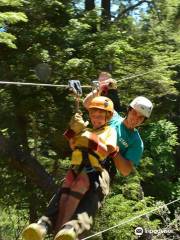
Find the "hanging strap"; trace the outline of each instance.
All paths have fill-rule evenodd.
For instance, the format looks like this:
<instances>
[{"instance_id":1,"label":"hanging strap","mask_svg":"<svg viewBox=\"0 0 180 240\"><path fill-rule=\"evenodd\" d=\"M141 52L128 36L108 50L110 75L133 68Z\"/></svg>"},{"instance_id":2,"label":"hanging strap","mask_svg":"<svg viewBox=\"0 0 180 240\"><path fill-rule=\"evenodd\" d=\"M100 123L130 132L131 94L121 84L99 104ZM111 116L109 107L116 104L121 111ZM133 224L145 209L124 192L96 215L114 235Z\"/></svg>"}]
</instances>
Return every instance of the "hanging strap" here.
<instances>
[{"instance_id":1,"label":"hanging strap","mask_svg":"<svg viewBox=\"0 0 180 240\"><path fill-rule=\"evenodd\" d=\"M73 93L75 95L76 107L75 111L78 112L79 112L79 103L80 97L82 94L82 88L79 80L70 80L68 81L69 87L69 88Z\"/></svg>"},{"instance_id":2,"label":"hanging strap","mask_svg":"<svg viewBox=\"0 0 180 240\"><path fill-rule=\"evenodd\" d=\"M81 193L76 191L72 191L70 188L62 187L61 189L61 193L64 194L70 195L78 199L81 199L84 194L85 193Z\"/></svg>"}]
</instances>

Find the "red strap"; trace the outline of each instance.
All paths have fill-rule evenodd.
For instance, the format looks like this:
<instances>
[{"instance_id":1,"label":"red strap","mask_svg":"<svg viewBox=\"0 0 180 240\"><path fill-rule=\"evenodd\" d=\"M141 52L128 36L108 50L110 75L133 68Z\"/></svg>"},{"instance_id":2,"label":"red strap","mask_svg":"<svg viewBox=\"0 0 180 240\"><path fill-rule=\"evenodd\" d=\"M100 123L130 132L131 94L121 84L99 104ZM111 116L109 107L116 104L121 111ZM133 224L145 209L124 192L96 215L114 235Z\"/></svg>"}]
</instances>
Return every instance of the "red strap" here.
<instances>
[{"instance_id":1,"label":"red strap","mask_svg":"<svg viewBox=\"0 0 180 240\"><path fill-rule=\"evenodd\" d=\"M102 87L102 92L104 96L107 96L108 92L108 90L109 90L107 85L106 85Z\"/></svg>"},{"instance_id":2,"label":"red strap","mask_svg":"<svg viewBox=\"0 0 180 240\"><path fill-rule=\"evenodd\" d=\"M91 133L88 146L91 150L96 151L98 147L98 143L99 139L97 135L93 133Z\"/></svg>"},{"instance_id":3,"label":"red strap","mask_svg":"<svg viewBox=\"0 0 180 240\"><path fill-rule=\"evenodd\" d=\"M116 151L113 152L108 156L114 158L117 156L118 152Z\"/></svg>"},{"instance_id":4,"label":"red strap","mask_svg":"<svg viewBox=\"0 0 180 240\"><path fill-rule=\"evenodd\" d=\"M104 155L107 155L108 154L106 146L100 141L98 136L94 133L92 133L90 138L89 141L89 148L92 150Z\"/></svg>"},{"instance_id":5,"label":"red strap","mask_svg":"<svg viewBox=\"0 0 180 240\"><path fill-rule=\"evenodd\" d=\"M116 147L116 150L113 152L109 154L109 157L113 158L117 157L117 156L119 152L119 147Z\"/></svg>"},{"instance_id":6,"label":"red strap","mask_svg":"<svg viewBox=\"0 0 180 240\"><path fill-rule=\"evenodd\" d=\"M68 140L74 137L75 136L75 132L71 129L67 129L63 134L67 140Z\"/></svg>"}]
</instances>

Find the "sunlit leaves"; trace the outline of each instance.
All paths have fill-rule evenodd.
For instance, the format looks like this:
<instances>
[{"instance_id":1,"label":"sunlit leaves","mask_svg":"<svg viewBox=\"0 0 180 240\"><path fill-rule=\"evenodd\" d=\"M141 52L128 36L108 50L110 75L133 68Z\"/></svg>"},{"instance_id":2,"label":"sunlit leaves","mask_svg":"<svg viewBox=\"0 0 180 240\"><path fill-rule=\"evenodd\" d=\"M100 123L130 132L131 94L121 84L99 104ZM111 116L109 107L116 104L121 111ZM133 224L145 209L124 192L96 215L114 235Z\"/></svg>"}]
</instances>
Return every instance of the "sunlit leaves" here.
<instances>
[{"instance_id":1,"label":"sunlit leaves","mask_svg":"<svg viewBox=\"0 0 180 240\"><path fill-rule=\"evenodd\" d=\"M1 26L5 28L5 30L4 32L0 32L0 43L3 44L4 44L11 48L16 48L15 42L16 38L12 33L8 33L8 26L11 25L15 24L19 22L26 22L28 21L27 17L23 12L19 12L15 10L13 13L13 11L9 12L8 11L4 12L0 12L0 28ZM19 0L14 1L8 0L7 1L3 0L0 3L0 5L1 7L6 6L10 6L15 8L21 6L22 6L24 1Z\"/></svg>"}]
</instances>

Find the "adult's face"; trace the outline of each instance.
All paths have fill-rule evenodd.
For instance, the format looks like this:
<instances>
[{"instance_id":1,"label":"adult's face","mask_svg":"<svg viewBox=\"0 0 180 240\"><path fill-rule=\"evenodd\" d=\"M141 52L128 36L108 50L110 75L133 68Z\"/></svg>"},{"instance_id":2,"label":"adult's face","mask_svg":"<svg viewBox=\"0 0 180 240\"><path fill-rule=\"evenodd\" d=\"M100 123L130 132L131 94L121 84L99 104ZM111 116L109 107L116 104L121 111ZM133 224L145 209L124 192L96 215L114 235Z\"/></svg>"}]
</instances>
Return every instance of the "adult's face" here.
<instances>
[{"instance_id":1,"label":"adult's face","mask_svg":"<svg viewBox=\"0 0 180 240\"><path fill-rule=\"evenodd\" d=\"M125 124L127 128L132 129L133 129L139 126L144 122L145 118L144 116L132 108L132 109L129 110L127 117L125 120Z\"/></svg>"},{"instance_id":2,"label":"adult's face","mask_svg":"<svg viewBox=\"0 0 180 240\"><path fill-rule=\"evenodd\" d=\"M99 82L103 82L108 79L111 78L111 74L107 72L101 72L99 75L98 80Z\"/></svg>"}]
</instances>

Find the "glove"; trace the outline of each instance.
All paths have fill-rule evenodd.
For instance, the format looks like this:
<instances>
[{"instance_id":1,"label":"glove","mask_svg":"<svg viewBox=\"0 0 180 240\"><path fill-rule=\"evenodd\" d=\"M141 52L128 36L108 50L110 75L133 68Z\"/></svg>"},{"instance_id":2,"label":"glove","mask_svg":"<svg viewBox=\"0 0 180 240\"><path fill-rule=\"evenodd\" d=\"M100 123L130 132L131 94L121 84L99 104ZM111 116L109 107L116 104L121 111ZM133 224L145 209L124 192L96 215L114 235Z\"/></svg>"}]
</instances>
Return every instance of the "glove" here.
<instances>
[{"instance_id":1,"label":"glove","mask_svg":"<svg viewBox=\"0 0 180 240\"><path fill-rule=\"evenodd\" d=\"M69 125L71 130L72 130L76 133L74 134L78 134L86 128L89 123L87 120L85 123L82 117L82 114L80 113L76 113L71 119Z\"/></svg>"},{"instance_id":2,"label":"glove","mask_svg":"<svg viewBox=\"0 0 180 240\"><path fill-rule=\"evenodd\" d=\"M110 180L109 173L104 169L103 169L100 176L99 175L99 180L100 186L102 189L103 194L106 196L109 194L110 188L109 190L110 186Z\"/></svg>"},{"instance_id":3,"label":"glove","mask_svg":"<svg viewBox=\"0 0 180 240\"><path fill-rule=\"evenodd\" d=\"M110 78L106 81L109 81L108 88L109 89L117 89L117 81L114 79Z\"/></svg>"}]
</instances>

